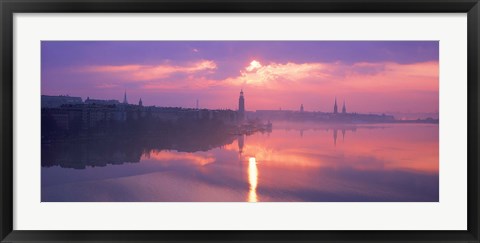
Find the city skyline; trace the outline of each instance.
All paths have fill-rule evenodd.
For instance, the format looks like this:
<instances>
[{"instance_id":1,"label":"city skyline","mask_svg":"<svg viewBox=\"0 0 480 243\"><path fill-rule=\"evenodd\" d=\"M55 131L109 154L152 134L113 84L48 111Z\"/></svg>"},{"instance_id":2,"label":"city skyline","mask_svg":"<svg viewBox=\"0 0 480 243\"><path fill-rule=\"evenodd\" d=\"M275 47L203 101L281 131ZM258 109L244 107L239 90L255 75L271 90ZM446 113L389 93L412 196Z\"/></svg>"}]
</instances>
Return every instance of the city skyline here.
<instances>
[{"instance_id":1,"label":"city skyline","mask_svg":"<svg viewBox=\"0 0 480 243\"><path fill-rule=\"evenodd\" d=\"M136 105L141 98L145 106L181 107L194 108L199 104L200 108L238 110L238 94L243 88L246 98L245 110L299 110L301 105L307 111L332 111L334 98L338 99L339 113L344 101L347 105L348 112L390 112L421 113L438 112L438 41L409 42L401 41L357 41L349 42L327 41L247 41L243 42L229 41L164 41L160 42L132 41L101 42L79 41L42 41L42 95L67 95L85 98L123 100L122 95L127 91L129 103Z\"/></svg>"}]
</instances>

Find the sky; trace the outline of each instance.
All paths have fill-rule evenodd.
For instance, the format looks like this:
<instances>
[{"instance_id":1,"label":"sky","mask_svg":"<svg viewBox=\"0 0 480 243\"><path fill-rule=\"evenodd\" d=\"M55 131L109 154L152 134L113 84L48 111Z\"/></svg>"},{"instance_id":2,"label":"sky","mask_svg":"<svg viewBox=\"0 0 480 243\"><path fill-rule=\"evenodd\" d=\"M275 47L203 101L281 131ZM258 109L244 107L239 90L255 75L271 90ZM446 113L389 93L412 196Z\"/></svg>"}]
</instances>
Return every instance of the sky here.
<instances>
[{"instance_id":1,"label":"sky","mask_svg":"<svg viewBox=\"0 0 480 243\"><path fill-rule=\"evenodd\" d=\"M344 101L348 112L369 113L423 113L438 112L439 100L439 43L435 41L41 41L41 91L43 95L67 95L98 99L115 99L121 101L126 90L129 103L138 103L140 97L145 105L194 108L198 98L200 108L219 109L238 109L238 98L240 90L244 90L246 110L299 110L302 103L306 111L318 111L331 112L336 97L340 108Z\"/></svg>"}]
</instances>

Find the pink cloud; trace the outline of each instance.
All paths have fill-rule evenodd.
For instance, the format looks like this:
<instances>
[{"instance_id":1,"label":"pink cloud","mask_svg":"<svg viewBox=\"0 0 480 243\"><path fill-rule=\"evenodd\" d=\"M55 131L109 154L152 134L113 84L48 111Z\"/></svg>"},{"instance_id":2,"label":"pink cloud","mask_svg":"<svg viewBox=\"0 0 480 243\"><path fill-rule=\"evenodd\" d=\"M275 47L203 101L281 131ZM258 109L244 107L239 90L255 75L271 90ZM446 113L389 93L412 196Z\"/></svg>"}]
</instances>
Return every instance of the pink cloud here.
<instances>
[{"instance_id":1,"label":"pink cloud","mask_svg":"<svg viewBox=\"0 0 480 243\"><path fill-rule=\"evenodd\" d=\"M81 69L81 71L88 72L107 73L112 74L116 74L121 75L122 78L131 81L142 81L153 80L157 79L166 78L178 73L184 73L188 74L205 71L210 71L214 70L218 67L215 62L208 60L202 60L197 62L182 66L178 65L118 65L91 66Z\"/></svg>"},{"instance_id":2,"label":"pink cloud","mask_svg":"<svg viewBox=\"0 0 480 243\"><path fill-rule=\"evenodd\" d=\"M237 103L236 96L242 87L246 93L248 110L265 109L298 109L303 103L306 110L331 111L335 96L342 102L344 98L347 103L347 111L355 112L400 111L404 112L415 111L429 112L438 110L439 70L439 63L435 61L409 64L402 64L391 62L361 62L352 64L339 62L318 63L273 62L269 63L251 62L225 78L215 79L210 74L217 69L217 64L212 61L203 60L182 65L173 65L169 63L161 65L139 65L101 66L89 67L82 71L99 73L97 86L103 88L112 88L123 83L136 83L135 87L144 93L173 92L197 94L202 97L202 104L209 108L225 108L236 109Z\"/></svg>"},{"instance_id":3,"label":"pink cloud","mask_svg":"<svg viewBox=\"0 0 480 243\"><path fill-rule=\"evenodd\" d=\"M348 64L338 62L330 63L298 63L289 62L285 63L271 63L267 65L251 64L236 77L231 77L221 81L222 84L253 89L265 89L279 91L304 93L302 94L314 93L321 95L340 93L347 91L352 92L382 92L409 91L438 92L438 62L427 62L411 64L401 64L388 62L376 63L368 63L364 62L360 63Z\"/></svg>"},{"instance_id":4,"label":"pink cloud","mask_svg":"<svg viewBox=\"0 0 480 243\"><path fill-rule=\"evenodd\" d=\"M388 62L382 63L370 63L366 62L349 64L339 62L327 63L296 63L292 62L282 63L271 63L264 65L257 61L252 61L248 66L241 70L239 75L217 80L208 78L205 74L210 73L218 67L214 61L203 60L183 66L175 65L144 65L96 66L85 68L84 71L104 73L108 75L117 75L119 79L126 80L130 82L143 82L142 89L183 89L188 88L199 89L222 86L260 88L266 88L276 90L291 90L326 93L337 92L341 89L355 91L377 90L392 91L397 90L438 91L438 62L429 62L410 64L401 64ZM189 75L180 80L172 76L179 73Z\"/></svg>"}]
</instances>

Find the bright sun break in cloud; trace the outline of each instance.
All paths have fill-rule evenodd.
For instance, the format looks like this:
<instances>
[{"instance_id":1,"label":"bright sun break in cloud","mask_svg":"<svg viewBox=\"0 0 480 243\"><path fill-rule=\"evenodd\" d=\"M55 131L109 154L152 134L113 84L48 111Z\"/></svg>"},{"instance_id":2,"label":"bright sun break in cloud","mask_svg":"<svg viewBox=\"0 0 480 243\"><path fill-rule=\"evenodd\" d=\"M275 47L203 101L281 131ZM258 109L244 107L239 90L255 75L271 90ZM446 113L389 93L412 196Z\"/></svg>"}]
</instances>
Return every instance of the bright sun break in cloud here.
<instances>
[{"instance_id":1,"label":"bright sun break in cloud","mask_svg":"<svg viewBox=\"0 0 480 243\"><path fill-rule=\"evenodd\" d=\"M246 66L246 70L250 72L259 68L262 67L261 63L255 60L253 60L247 68Z\"/></svg>"}]
</instances>

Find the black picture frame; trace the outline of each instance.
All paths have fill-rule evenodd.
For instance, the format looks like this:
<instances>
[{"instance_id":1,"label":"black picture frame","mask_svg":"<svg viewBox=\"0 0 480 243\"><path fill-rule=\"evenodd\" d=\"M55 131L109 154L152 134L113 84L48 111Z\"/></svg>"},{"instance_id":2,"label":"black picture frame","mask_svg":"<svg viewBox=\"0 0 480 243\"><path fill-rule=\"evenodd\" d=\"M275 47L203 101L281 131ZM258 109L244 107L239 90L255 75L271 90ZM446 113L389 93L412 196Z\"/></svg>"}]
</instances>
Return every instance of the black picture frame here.
<instances>
[{"instance_id":1,"label":"black picture frame","mask_svg":"<svg viewBox=\"0 0 480 243\"><path fill-rule=\"evenodd\" d=\"M139 1L131 0L0 0L1 14L1 63L0 68L1 78L0 87L1 93L0 120L1 132L0 141L1 169L0 204L1 209L0 222L0 238L2 242L39 241L49 242L58 241L84 241L107 242L131 241L138 242L144 241L173 242L197 241L208 242L289 242L328 241L335 242L346 241L437 242L479 242L479 173L479 140L478 119L480 98L479 93L479 25L480 5L478 0L312 0L143 0ZM25 231L13 230L13 130L14 124L13 115L13 13L37 13L81 13L85 12L108 13L163 13L167 12L190 13L237 13L241 12L268 13L315 13L319 12L366 13L439 13L468 13L468 179L468 230L464 231Z\"/></svg>"}]
</instances>

